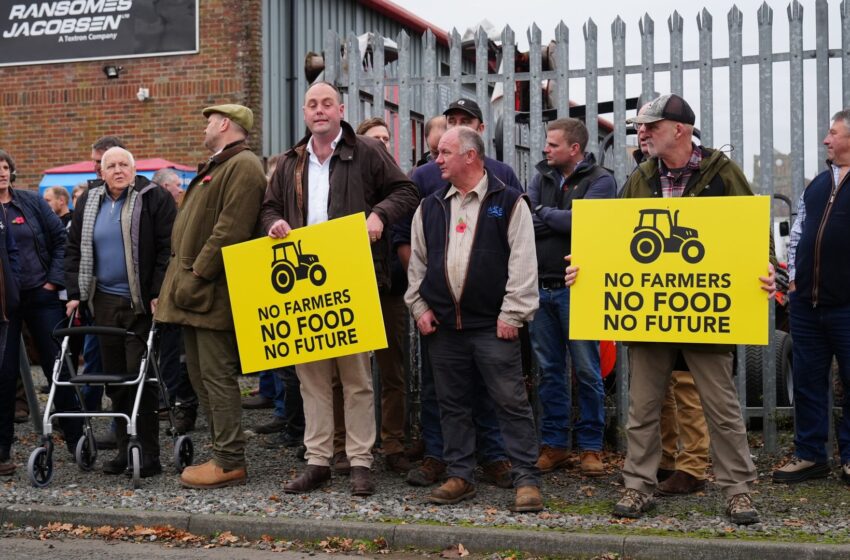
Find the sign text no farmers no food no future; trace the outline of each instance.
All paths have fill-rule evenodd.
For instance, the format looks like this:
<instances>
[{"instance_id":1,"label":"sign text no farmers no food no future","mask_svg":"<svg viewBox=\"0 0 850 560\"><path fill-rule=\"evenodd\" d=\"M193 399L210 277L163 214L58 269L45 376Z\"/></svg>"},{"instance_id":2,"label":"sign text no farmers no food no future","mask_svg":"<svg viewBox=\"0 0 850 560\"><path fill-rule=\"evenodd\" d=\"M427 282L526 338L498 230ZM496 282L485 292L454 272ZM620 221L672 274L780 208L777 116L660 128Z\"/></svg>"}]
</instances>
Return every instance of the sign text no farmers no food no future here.
<instances>
[{"instance_id":1,"label":"sign text no farmers no food no future","mask_svg":"<svg viewBox=\"0 0 850 560\"><path fill-rule=\"evenodd\" d=\"M737 344L766 344L768 333L768 301L757 277L767 275L769 252L769 198L750 196L741 197L605 200L578 200L573 205L572 261L581 270L572 289L570 311L570 336L574 339Z\"/></svg>"},{"instance_id":2,"label":"sign text no farmers no food no future","mask_svg":"<svg viewBox=\"0 0 850 560\"><path fill-rule=\"evenodd\" d=\"M223 253L242 370L246 373L352 354L387 347L374 268L364 215L358 214L295 230L283 239L263 238L223 248Z\"/></svg>"}]
</instances>

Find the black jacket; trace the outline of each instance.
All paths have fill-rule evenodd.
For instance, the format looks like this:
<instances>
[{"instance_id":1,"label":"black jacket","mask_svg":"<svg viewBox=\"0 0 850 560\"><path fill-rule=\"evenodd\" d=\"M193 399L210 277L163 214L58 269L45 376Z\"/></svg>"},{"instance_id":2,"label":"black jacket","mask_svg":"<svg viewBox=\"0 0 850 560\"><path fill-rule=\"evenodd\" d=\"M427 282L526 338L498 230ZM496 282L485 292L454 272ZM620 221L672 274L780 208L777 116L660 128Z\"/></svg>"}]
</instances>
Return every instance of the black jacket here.
<instances>
[{"instance_id":1,"label":"black jacket","mask_svg":"<svg viewBox=\"0 0 850 560\"><path fill-rule=\"evenodd\" d=\"M141 210L138 214L138 219L131 224L131 235L137 239L138 247L138 260L134 264L135 270L127 273L137 276L145 313L150 313L150 300L158 297L171 252L170 246L171 232L176 212L174 200L168 192L161 188L153 188L146 191L141 195L137 204L141 204ZM69 299L80 299L79 277L81 250L80 243L85 209L92 191L88 191L80 197L70 226L66 251L65 270L66 283ZM150 184L149 180L142 176L137 175L132 189L141 191Z\"/></svg>"}]
</instances>

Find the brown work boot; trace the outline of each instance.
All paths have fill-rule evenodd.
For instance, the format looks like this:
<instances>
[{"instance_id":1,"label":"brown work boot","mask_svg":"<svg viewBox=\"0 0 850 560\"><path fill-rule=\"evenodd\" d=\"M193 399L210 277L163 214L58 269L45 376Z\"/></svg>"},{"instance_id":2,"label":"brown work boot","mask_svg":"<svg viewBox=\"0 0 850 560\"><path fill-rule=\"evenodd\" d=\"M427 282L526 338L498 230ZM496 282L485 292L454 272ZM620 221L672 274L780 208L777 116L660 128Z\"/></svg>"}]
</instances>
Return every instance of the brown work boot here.
<instances>
[{"instance_id":1,"label":"brown work boot","mask_svg":"<svg viewBox=\"0 0 850 560\"><path fill-rule=\"evenodd\" d=\"M180 478L181 483L184 487L200 489L209 489L244 484L246 480L247 476L245 467L233 469L224 469L216 464L212 459L204 464L200 465L193 469L184 469Z\"/></svg>"},{"instance_id":2,"label":"brown work boot","mask_svg":"<svg viewBox=\"0 0 850 560\"><path fill-rule=\"evenodd\" d=\"M482 467L482 474L480 480L497 486L501 488L513 488L513 483L511 473L511 463L507 460L498 460L487 464Z\"/></svg>"},{"instance_id":3,"label":"brown work boot","mask_svg":"<svg viewBox=\"0 0 850 560\"><path fill-rule=\"evenodd\" d=\"M585 476L594 477L604 476L605 472L604 465L601 459L601 453L597 451L583 451L580 455L580 466L581 474Z\"/></svg>"},{"instance_id":4,"label":"brown work boot","mask_svg":"<svg viewBox=\"0 0 850 560\"><path fill-rule=\"evenodd\" d=\"M568 466L570 455L569 450L543 445L540 452L536 465L540 473L546 473Z\"/></svg>"},{"instance_id":5,"label":"brown work boot","mask_svg":"<svg viewBox=\"0 0 850 560\"><path fill-rule=\"evenodd\" d=\"M704 490L706 485L706 481L695 477L686 472L677 470L669 477L657 486L657 493L665 496L690 494Z\"/></svg>"},{"instance_id":6,"label":"brown work boot","mask_svg":"<svg viewBox=\"0 0 850 560\"><path fill-rule=\"evenodd\" d=\"M446 464L438 460L431 457L426 457L421 466L408 472L406 479L407 483L414 486L430 486L436 483L445 475L446 469Z\"/></svg>"},{"instance_id":7,"label":"brown work boot","mask_svg":"<svg viewBox=\"0 0 850 560\"><path fill-rule=\"evenodd\" d=\"M331 458L331 467L334 473L338 475L348 475L351 471L351 466L348 458L345 452L338 452Z\"/></svg>"},{"instance_id":8,"label":"brown work boot","mask_svg":"<svg viewBox=\"0 0 850 560\"><path fill-rule=\"evenodd\" d=\"M368 467L354 466L351 469L351 474L350 485L352 495L359 496L369 496L375 493L375 486L372 478L370 469Z\"/></svg>"},{"instance_id":9,"label":"brown work boot","mask_svg":"<svg viewBox=\"0 0 850 560\"><path fill-rule=\"evenodd\" d=\"M475 496L476 492L475 486L471 483L459 477L451 477L441 486L433 490L428 499L432 503L447 505L457 503L463 500L471 498Z\"/></svg>"},{"instance_id":10,"label":"brown work boot","mask_svg":"<svg viewBox=\"0 0 850 560\"><path fill-rule=\"evenodd\" d=\"M745 493L740 493L733 496L728 500L726 512L732 522L741 525L747 525L757 523L761 520L749 494Z\"/></svg>"},{"instance_id":11,"label":"brown work boot","mask_svg":"<svg viewBox=\"0 0 850 560\"><path fill-rule=\"evenodd\" d=\"M654 507L655 503L652 496L635 489L627 488L620 500L614 505L613 515L616 517L622 517L636 519L640 518L645 513Z\"/></svg>"},{"instance_id":12,"label":"brown work boot","mask_svg":"<svg viewBox=\"0 0 850 560\"><path fill-rule=\"evenodd\" d=\"M521 486L516 489L516 493L515 502L512 511L519 512L538 512L544 509L542 497L538 486Z\"/></svg>"},{"instance_id":13,"label":"brown work boot","mask_svg":"<svg viewBox=\"0 0 850 560\"><path fill-rule=\"evenodd\" d=\"M405 474L410 471L413 467L409 459L405 456L404 452L399 452L386 455L384 456L386 470L398 473Z\"/></svg>"},{"instance_id":14,"label":"brown work boot","mask_svg":"<svg viewBox=\"0 0 850 560\"><path fill-rule=\"evenodd\" d=\"M331 471L330 467L308 464L305 470L297 477L284 485L284 492L289 493L305 493L310 492L320 487L331 478Z\"/></svg>"}]
</instances>

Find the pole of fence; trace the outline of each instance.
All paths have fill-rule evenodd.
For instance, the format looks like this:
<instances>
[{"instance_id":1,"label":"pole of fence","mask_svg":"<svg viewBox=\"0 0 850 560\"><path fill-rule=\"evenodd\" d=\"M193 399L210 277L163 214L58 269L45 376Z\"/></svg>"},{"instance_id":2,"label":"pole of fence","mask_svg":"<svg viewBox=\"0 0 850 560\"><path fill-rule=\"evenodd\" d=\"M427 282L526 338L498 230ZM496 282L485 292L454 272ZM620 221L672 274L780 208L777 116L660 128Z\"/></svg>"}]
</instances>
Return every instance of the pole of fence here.
<instances>
[{"instance_id":1,"label":"pole of fence","mask_svg":"<svg viewBox=\"0 0 850 560\"><path fill-rule=\"evenodd\" d=\"M589 139L587 151L596 154L598 150L598 76L597 53L597 27L592 19L588 19L583 28L585 43L585 66L586 114L585 123L588 130Z\"/></svg>"},{"instance_id":2,"label":"pole of fence","mask_svg":"<svg viewBox=\"0 0 850 560\"><path fill-rule=\"evenodd\" d=\"M613 168L616 181L618 186L622 186L625 182L627 177L627 164L625 120L626 116L626 26L624 21L618 16L611 25L611 30L613 45L613 55L614 131L614 138L613 149L614 163Z\"/></svg>"},{"instance_id":3,"label":"pole of fence","mask_svg":"<svg viewBox=\"0 0 850 560\"><path fill-rule=\"evenodd\" d=\"M542 84L542 72L541 29L534 23L527 33L529 44L530 97L529 120L529 145L530 157L528 161L527 178L533 177L534 167L542 156L544 140L546 135L542 117L543 103L541 84Z\"/></svg>"},{"instance_id":4,"label":"pole of fence","mask_svg":"<svg viewBox=\"0 0 850 560\"><path fill-rule=\"evenodd\" d=\"M642 90L641 95L642 99L646 101L650 100L654 97L655 89L654 46L654 22L647 12L638 22L639 29L641 36L641 55L642 69L641 78Z\"/></svg>"},{"instance_id":5,"label":"pole of fence","mask_svg":"<svg viewBox=\"0 0 850 560\"><path fill-rule=\"evenodd\" d=\"M668 18L668 28L670 35L670 76L671 92L682 96L684 91L683 82L683 39L684 21L678 11L674 11L672 15Z\"/></svg>"},{"instance_id":6,"label":"pole of fence","mask_svg":"<svg viewBox=\"0 0 850 560\"><path fill-rule=\"evenodd\" d=\"M713 138L713 63L712 42L713 18L706 8L697 15L697 25L699 30L700 76L700 137L702 145L716 147Z\"/></svg>"},{"instance_id":7,"label":"pole of fence","mask_svg":"<svg viewBox=\"0 0 850 560\"><path fill-rule=\"evenodd\" d=\"M774 185L773 96L773 54L772 49L773 11L765 2L758 12L759 44L759 83L760 111L760 128L761 194L773 197ZM775 313L774 306L770 303L769 308L768 334L769 344L762 348L762 370L763 392L762 396L764 448L767 453L777 452L777 438L776 423L775 340L774 332ZM772 219L766 226L772 229Z\"/></svg>"},{"instance_id":8,"label":"pole of fence","mask_svg":"<svg viewBox=\"0 0 850 560\"><path fill-rule=\"evenodd\" d=\"M517 169L516 151L515 98L516 93L515 88L516 84L515 75L515 32L507 25L502 34L503 95L502 112L502 160Z\"/></svg>"}]
</instances>

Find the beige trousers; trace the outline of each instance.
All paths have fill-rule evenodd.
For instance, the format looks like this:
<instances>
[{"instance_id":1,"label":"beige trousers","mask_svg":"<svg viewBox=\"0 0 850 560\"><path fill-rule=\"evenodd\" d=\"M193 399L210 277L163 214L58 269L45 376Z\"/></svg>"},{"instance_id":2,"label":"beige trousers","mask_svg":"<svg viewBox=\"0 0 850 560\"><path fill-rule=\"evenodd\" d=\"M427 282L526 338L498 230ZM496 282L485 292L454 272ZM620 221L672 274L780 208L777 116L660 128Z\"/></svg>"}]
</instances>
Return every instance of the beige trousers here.
<instances>
[{"instance_id":1,"label":"beige trousers","mask_svg":"<svg viewBox=\"0 0 850 560\"><path fill-rule=\"evenodd\" d=\"M406 405L407 389L405 363L406 356L405 345L405 336L407 332L408 312L402 296L381 294L380 298L383 318L388 344L387 348L375 351L375 357L378 364L380 379L381 419L380 417L381 446L385 455L396 454L404 451L404 430L406 418ZM345 451L345 423L342 388L337 377L334 381L334 414L335 420L334 455Z\"/></svg>"},{"instance_id":2,"label":"beige trousers","mask_svg":"<svg viewBox=\"0 0 850 560\"><path fill-rule=\"evenodd\" d=\"M666 395L661 414L660 424L662 448L660 468L681 471L701 480L706 479L710 439L700 399L691 373L687 371L674 371Z\"/></svg>"},{"instance_id":3,"label":"beige trousers","mask_svg":"<svg viewBox=\"0 0 850 560\"><path fill-rule=\"evenodd\" d=\"M334 426L333 387L334 376L338 374L342 387L346 437L345 450L352 466L372 467L371 451L376 436L371 368L368 352L297 365L296 372L300 382L305 416L305 432L304 441L306 448L305 458L310 465L329 466L333 453Z\"/></svg>"},{"instance_id":4,"label":"beige trousers","mask_svg":"<svg viewBox=\"0 0 850 560\"><path fill-rule=\"evenodd\" d=\"M749 450L746 431L732 377L732 353L713 353L681 350L692 376L702 403L711 438L711 449L716 482L727 498L739 493L748 492L750 483L756 479L757 474ZM653 494L657 483L656 474L661 458L660 415L679 348L675 345L656 343L642 343L629 346L629 358L631 375L629 415L627 426L627 454L623 472L626 487Z\"/></svg>"}]
</instances>

